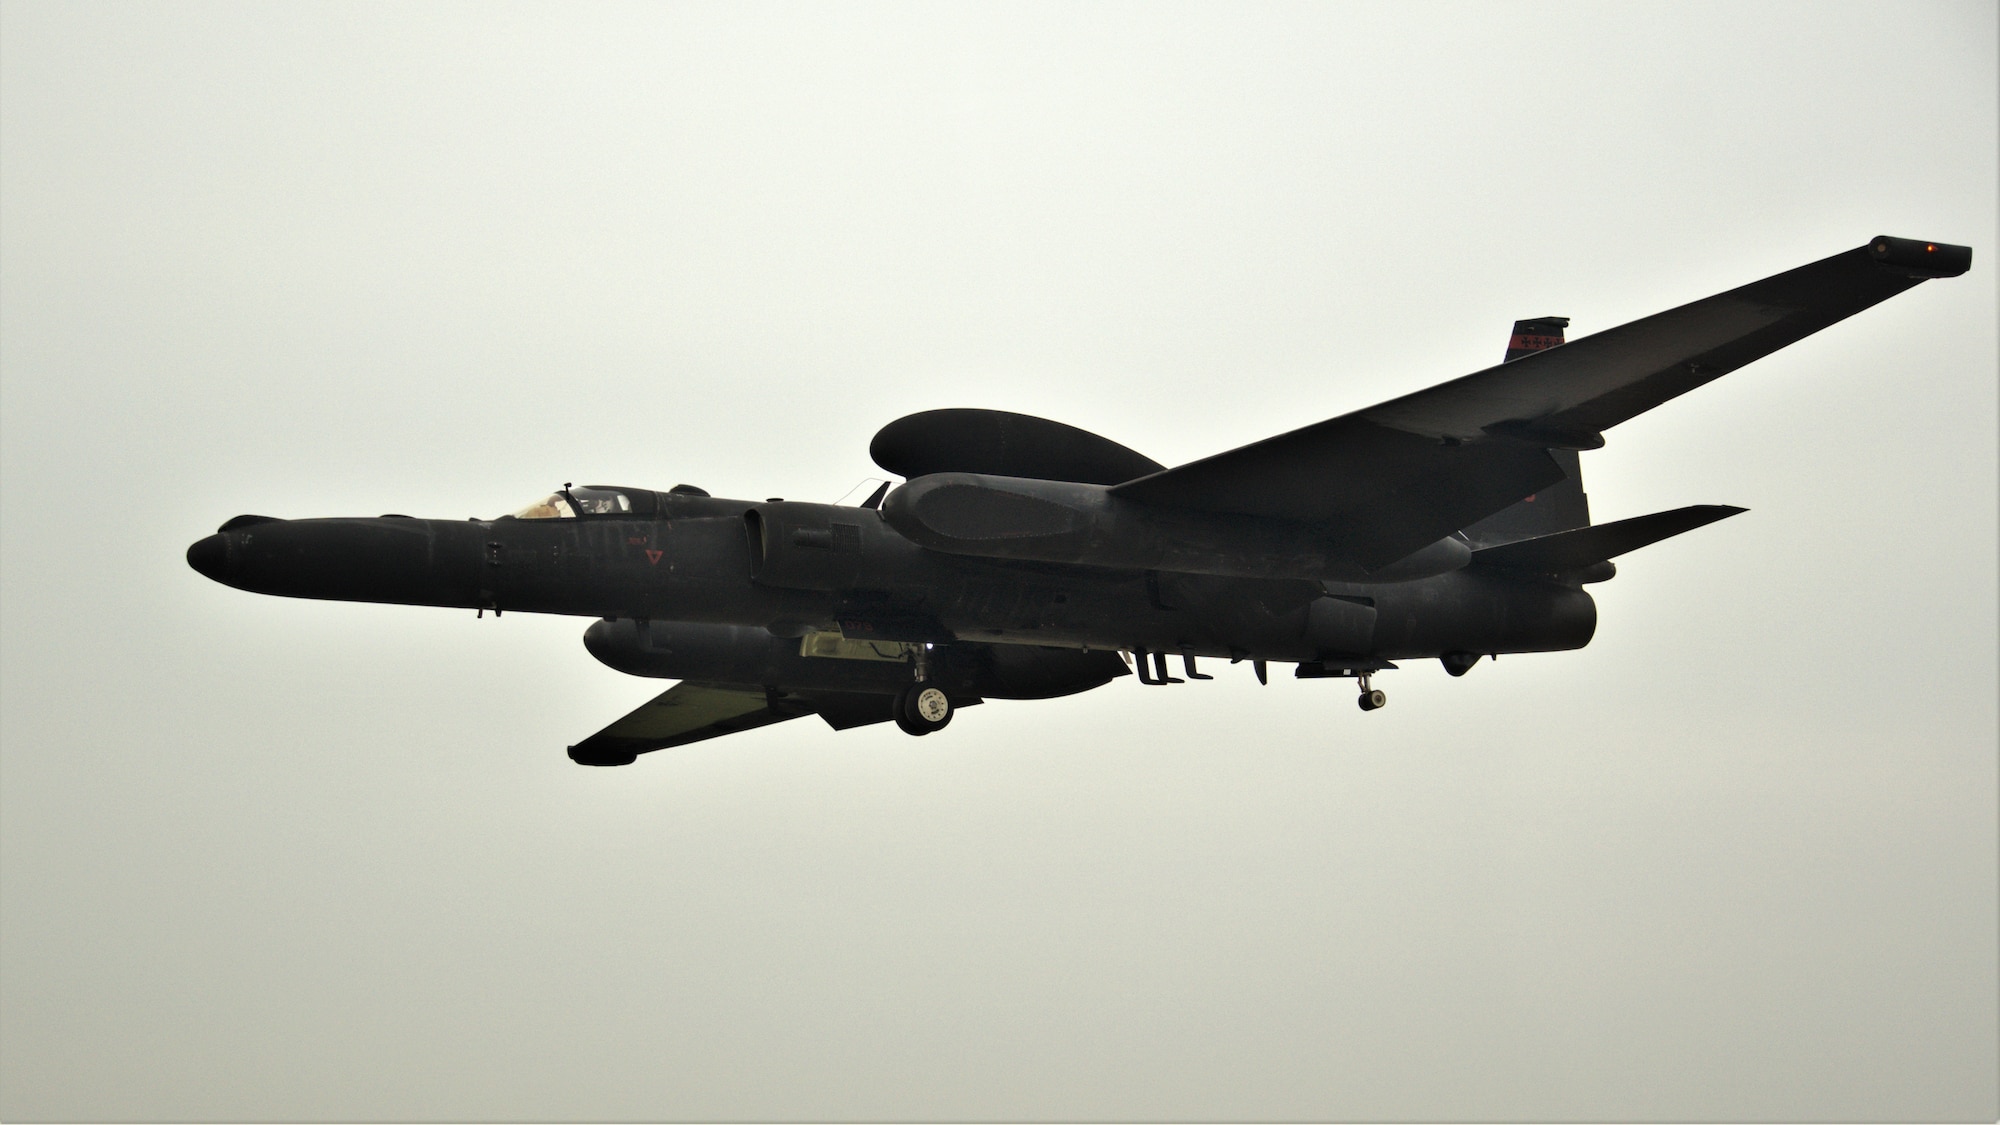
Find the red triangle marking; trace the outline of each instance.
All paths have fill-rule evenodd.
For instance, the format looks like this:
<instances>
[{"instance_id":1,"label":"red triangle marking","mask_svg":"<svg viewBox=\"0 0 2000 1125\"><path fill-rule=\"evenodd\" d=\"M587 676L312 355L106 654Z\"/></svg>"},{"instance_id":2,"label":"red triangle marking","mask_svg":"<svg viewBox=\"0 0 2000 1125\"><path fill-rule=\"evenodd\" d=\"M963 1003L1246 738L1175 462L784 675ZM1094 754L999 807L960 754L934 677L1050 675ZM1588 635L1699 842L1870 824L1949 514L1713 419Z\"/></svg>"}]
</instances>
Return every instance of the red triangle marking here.
<instances>
[{"instance_id":1,"label":"red triangle marking","mask_svg":"<svg viewBox=\"0 0 2000 1125\"><path fill-rule=\"evenodd\" d=\"M662 550L654 549L648 549L644 552L647 557L650 564L657 565L664 553Z\"/></svg>"}]
</instances>

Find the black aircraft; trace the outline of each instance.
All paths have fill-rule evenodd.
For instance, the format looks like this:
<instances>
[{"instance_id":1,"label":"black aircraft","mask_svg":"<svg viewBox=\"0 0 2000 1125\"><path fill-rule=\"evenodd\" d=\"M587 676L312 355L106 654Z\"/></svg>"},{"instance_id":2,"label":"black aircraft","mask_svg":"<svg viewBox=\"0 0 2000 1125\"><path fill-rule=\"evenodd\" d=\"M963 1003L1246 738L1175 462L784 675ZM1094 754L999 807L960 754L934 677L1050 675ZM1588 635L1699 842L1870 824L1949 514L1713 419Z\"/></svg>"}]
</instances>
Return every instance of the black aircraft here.
<instances>
[{"instance_id":1,"label":"black aircraft","mask_svg":"<svg viewBox=\"0 0 2000 1125\"><path fill-rule=\"evenodd\" d=\"M636 755L816 713L836 730L890 720L914 736L943 729L959 708L990 699L1041 699L1082 692L1133 672L1147 686L1204 680L1197 657L1249 661L1262 682L1270 662L1295 663L1297 678L1354 678L1363 711L1385 704L1370 678L1402 659L1437 658L1457 677L1486 655L1576 649L1592 639L1596 607L1583 586L1613 577L1613 557L1743 511L1707 504L1591 525L1577 453L1604 445L1603 431L1926 280L1966 273L1970 248L1879 236L1865 246L1566 344L1563 317L1519 321L1502 364L1377 405L1171 469L1112 441L1054 421L988 409L935 410L895 420L873 438L873 460L906 483L881 486L859 506L715 499L699 488L568 487L513 515L459 522L398 516L291 520L239 515L186 552L196 572L239 589L285 596L589 616L586 648L617 671L682 682L568 751L581 765L629 765Z\"/></svg>"}]
</instances>

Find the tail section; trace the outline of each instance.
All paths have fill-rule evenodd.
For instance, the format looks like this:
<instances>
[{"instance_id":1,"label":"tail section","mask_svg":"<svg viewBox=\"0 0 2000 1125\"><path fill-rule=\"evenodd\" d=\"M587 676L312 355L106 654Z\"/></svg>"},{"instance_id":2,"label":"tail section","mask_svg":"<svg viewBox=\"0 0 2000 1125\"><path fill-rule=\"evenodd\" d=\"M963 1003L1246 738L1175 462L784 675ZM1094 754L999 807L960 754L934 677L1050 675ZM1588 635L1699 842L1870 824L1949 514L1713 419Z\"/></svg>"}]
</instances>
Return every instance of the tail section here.
<instances>
[{"instance_id":1,"label":"tail section","mask_svg":"<svg viewBox=\"0 0 2000 1125\"><path fill-rule=\"evenodd\" d=\"M1503 510L1462 530L1476 548L1588 526L1590 522L1587 499L1581 484L1579 454L1576 450L1550 449L1549 455L1563 471L1564 479ZM1565 343L1565 330L1570 322L1564 317L1543 317L1516 321L1503 362L1509 362Z\"/></svg>"},{"instance_id":2,"label":"tail section","mask_svg":"<svg viewBox=\"0 0 2000 1125\"><path fill-rule=\"evenodd\" d=\"M1599 582L1616 573L1609 560L1624 553L1742 512L1741 508L1713 505L1693 506L1602 525L1590 525L1587 498L1582 489L1578 451L1549 448L1548 454L1564 472L1564 479L1464 530L1474 549L1473 563L1500 570L1557 576ZM1547 317L1516 321L1503 363L1564 344L1568 318Z\"/></svg>"},{"instance_id":3,"label":"tail section","mask_svg":"<svg viewBox=\"0 0 2000 1125\"><path fill-rule=\"evenodd\" d=\"M1544 317L1516 321L1503 362L1511 362L1538 351L1562 345L1565 341L1565 331L1570 321L1565 317Z\"/></svg>"},{"instance_id":4,"label":"tail section","mask_svg":"<svg viewBox=\"0 0 2000 1125\"><path fill-rule=\"evenodd\" d=\"M1478 550L1472 553L1472 565L1536 574L1583 576L1583 581L1597 581L1611 576L1611 570L1597 570L1617 556L1743 512L1742 508L1725 505L1697 505L1614 522L1564 531Z\"/></svg>"}]
</instances>

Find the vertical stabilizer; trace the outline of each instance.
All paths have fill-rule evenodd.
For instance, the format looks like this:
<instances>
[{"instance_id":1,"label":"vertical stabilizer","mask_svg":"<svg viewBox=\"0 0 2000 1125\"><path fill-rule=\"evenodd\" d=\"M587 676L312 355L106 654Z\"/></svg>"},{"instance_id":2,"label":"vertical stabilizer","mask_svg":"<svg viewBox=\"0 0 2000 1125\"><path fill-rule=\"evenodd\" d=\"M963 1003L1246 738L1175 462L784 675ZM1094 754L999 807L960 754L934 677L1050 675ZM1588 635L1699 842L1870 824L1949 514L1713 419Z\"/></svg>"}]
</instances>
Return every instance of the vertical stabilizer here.
<instances>
[{"instance_id":1,"label":"vertical stabilizer","mask_svg":"<svg viewBox=\"0 0 2000 1125\"><path fill-rule=\"evenodd\" d=\"M1563 480L1463 530L1465 535L1478 547L1554 533L1590 525L1587 500L1581 484L1579 454L1573 450L1549 450L1549 454L1566 474ZM1569 320L1563 317L1543 317L1516 321L1502 362L1511 362L1533 353L1562 345Z\"/></svg>"},{"instance_id":2,"label":"vertical stabilizer","mask_svg":"<svg viewBox=\"0 0 2000 1125\"><path fill-rule=\"evenodd\" d=\"M1544 317L1516 321L1508 345L1503 362L1512 362L1529 354L1565 344L1565 331L1570 321L1564 317Z\"/></svg>"}]
</instances>

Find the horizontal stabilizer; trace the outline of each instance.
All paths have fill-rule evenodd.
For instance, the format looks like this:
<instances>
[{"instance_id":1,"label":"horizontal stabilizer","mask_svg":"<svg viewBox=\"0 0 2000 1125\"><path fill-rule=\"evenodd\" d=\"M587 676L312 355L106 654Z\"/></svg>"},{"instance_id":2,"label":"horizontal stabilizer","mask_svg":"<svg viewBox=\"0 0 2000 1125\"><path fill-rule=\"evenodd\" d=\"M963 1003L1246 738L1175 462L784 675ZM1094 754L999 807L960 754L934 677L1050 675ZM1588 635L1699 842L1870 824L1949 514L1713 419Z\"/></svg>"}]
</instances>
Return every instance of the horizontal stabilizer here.
<instances>
[{"instance_id":1,"label":"horizontal stabilizer","mask_svg":"<svg viewBox=\"0 0 2000 1125\"><path fill-rule=\"evenodd\" d=\"M1585 527L1474 551L1471 564L1542 573L1557 573L1577 570L1740 513L1747 509L1724 505L1695 505L1625 520Z\"/></svg>"}]
</instances>

